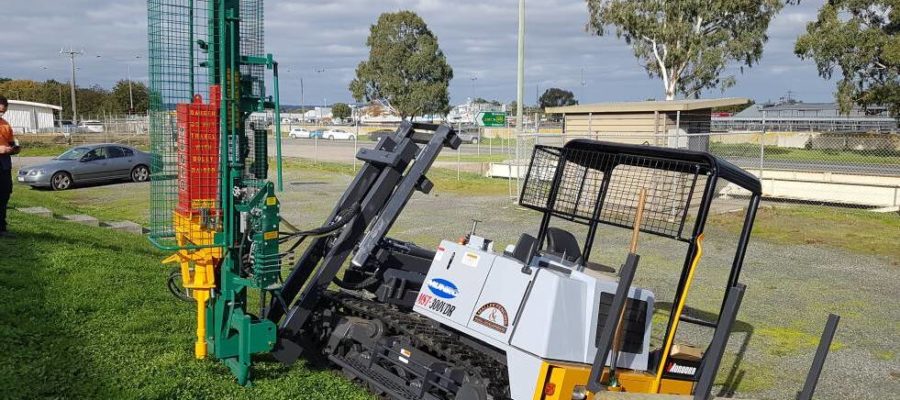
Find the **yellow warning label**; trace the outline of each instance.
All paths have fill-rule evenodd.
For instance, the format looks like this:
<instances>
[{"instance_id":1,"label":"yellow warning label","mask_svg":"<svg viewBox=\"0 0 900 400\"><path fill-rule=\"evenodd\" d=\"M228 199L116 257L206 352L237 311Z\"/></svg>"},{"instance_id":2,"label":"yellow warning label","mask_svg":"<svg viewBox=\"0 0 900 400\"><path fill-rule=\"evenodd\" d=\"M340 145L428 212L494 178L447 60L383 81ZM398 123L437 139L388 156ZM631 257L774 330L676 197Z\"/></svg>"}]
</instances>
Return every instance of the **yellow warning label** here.
<instances>
[{"instance_id":1,"label":"yellow warning label","mask_svg":"<svg viewBox=\"0 0 900 400\"><path fill-rule=\"evenodd\" d=\"M277 198L273 196L274 197L268 197L266 200L266 205L269 206L273 206L277 204Z\"/></svg>"},{"instance_id":2,"label":"yellow warning label","mask_svg":"<svg viewBox=\"0 0 900 400\"><path fill-rule=\"evenodd\" d=\"M278 237L278 233L279 232L275 231L264 232L264 240L272 240L277 238Z\"/></svg>"}]
</instances>

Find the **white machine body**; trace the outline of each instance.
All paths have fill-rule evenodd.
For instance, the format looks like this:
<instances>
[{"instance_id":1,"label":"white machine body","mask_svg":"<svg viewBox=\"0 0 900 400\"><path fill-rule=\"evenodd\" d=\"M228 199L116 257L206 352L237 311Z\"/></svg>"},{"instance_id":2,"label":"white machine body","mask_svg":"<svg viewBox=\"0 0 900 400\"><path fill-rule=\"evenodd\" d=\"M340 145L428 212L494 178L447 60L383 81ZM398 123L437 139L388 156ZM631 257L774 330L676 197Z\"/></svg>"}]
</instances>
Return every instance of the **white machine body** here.
<instances>
[{"instance_id":1,"label":"white machine body","mask_svg":"<svg viewBox=\"0 0 900 400\"><path fill-rule=\"evenodd\" d=\"M513 399L527 399L533 396L541 364L545 360L592 364L597 350L597 337L617 287L616 277L581 271L582 267L551 256L536 256L527 268L522 262L509 256L493 253L481 240L471 241L480 245L464 245L444 240L440 245L414 307L414 311L454 329L496 347L507 355L507 366ZM655 297L649 290L632 287L628 290L632 330L643 334L642 340L631 339L619 354L617 367L641 371L647 370L652 315Z\"/></svg>"}]
</instances>

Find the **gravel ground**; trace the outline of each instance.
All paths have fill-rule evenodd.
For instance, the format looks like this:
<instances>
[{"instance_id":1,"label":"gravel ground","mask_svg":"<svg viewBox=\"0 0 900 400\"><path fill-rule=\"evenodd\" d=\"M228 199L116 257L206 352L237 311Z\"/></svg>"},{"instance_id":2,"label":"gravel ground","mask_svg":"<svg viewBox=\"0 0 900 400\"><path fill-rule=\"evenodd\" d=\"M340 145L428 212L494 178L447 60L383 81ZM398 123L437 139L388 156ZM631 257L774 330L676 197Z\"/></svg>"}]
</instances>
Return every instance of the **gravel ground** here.
<instances>
[{"instance_id":1,"label":"gravel ground","mask_svg":"<svg viewBox=\"0 0 900 400\"><path fill-rule=\"evenodd\" d=\"M897 267L888 258L853 253L820 245L790 245L755 239L749 249L741 279L748 287L718 380L720 393L740 398L784 399L793 397L801 387L829 312L841 314L842 320L816 394L818 399L880 399L899 398L900 386L900 280L896 279ZM434 247L443 239L453 240L469 231L472 219L480 219L478 233L496 241L495 249L501 250L524 232L536 233L540 215L516 206L508 198L463 195L445 192L437 186L430 196L416 193L394 227L390 236L413 241L427 247ZM286 192L281 196L284 216L298 226L309 227L320 225L352 178L348 175L311 171L291 172L286 175ZM737 234L711 223L706 228L705 253L687 304L693 313L717 312L724 291ZM685 250L684 244L643 234L639 252L642 257L635 284L655 291L658 305L654 321L666 321ZM605 227L600 230L591 260L616 267L624 259L630 232L616 228ZM712 335L709 329L682 325L677 341L704 345ZM659 343L663 328L657 323L653 332L654 344ZM718 208L723 211L734 210L741 202L727 202ZM579 235L579 227L560 224Z\"/></svg>"}]
</instances>

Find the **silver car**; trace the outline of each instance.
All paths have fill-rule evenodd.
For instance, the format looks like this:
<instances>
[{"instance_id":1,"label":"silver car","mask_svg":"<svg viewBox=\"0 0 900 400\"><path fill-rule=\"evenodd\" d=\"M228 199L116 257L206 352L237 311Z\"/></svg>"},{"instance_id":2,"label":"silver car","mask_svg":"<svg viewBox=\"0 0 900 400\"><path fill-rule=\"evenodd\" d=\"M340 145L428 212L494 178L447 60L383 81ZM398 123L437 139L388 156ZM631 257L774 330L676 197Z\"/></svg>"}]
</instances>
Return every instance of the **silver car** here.
<instances>
[{"instance_id":1,"label":"silver car","mask_svg":"<svg viewBox=\"0 0 900 400\"><path fill-rule=\"evenodd\" d=\"M70 149L46 163L20 168L16 180L34 187L49 187L55 190L65 190L70 188L76 183L84 183L124 179L129 179L136 182L148 181L150 177L150 167L151 155L128 146L116 144L93 144L78 146Z\"/></svg>"}]
</instances>

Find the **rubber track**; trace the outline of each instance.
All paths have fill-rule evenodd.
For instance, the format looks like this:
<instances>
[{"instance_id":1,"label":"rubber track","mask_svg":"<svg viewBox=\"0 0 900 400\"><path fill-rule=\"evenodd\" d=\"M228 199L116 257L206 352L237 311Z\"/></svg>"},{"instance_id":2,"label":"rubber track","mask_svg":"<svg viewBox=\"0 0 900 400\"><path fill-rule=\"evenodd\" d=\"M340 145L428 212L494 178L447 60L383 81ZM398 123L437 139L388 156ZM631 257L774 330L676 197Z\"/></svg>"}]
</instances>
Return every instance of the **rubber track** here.
<instances>
[{"instance_id":1,"label":"rubber track","mask_svg":"<svg viewBox=\"0 0 900 400\"><path fill-rule=\"evenodd\" d=\"M489 380L488 393L494 400L509 399L507 370L505 365L477 350L463 344L459 339L459 334L441 326L418 314L402 311L393 306L363 299L347 294L328 291L324 296L333 303L342 306L355 316L380 320L390 329L393 334L409 338L413 346L418 349L423 349L453 366L468 371L472 374Z\"/></svg>"}]
</instances>

